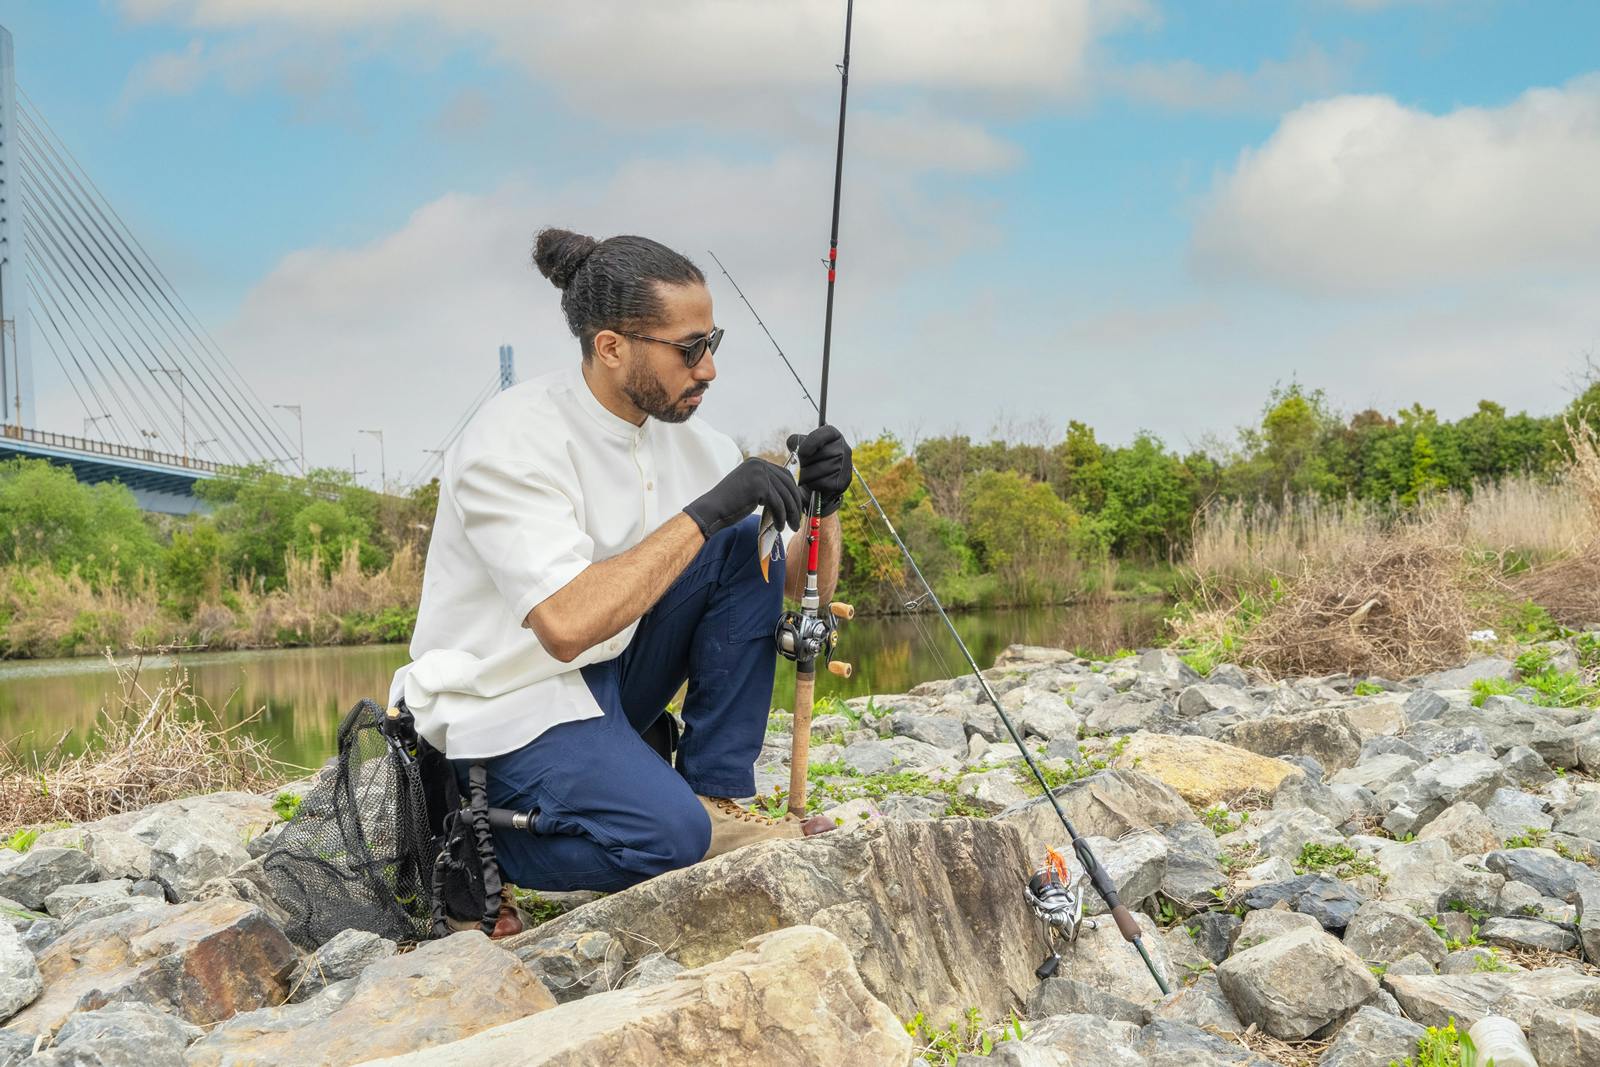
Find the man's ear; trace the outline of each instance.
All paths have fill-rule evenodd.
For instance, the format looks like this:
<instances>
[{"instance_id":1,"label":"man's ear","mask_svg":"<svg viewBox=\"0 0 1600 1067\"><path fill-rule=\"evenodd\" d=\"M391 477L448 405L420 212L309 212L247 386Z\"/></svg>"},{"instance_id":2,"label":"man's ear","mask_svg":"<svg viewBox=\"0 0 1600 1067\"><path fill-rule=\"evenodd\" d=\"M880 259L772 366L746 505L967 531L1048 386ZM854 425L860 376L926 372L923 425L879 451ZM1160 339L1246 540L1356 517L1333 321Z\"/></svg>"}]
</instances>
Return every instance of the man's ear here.
<instances>
[{"instance_id":1,"label":"man's ear","mask_svg":"<svg viewBox=\"0 0 1600 1067\"><path fill-rule=\"evenodd\" d=\"M611 330L600 330L595 336L593 344L596 359L606 366L613 369L619 367L624 359L624 346L627 340L621 335Z\"/></svg>"}]
</instances>

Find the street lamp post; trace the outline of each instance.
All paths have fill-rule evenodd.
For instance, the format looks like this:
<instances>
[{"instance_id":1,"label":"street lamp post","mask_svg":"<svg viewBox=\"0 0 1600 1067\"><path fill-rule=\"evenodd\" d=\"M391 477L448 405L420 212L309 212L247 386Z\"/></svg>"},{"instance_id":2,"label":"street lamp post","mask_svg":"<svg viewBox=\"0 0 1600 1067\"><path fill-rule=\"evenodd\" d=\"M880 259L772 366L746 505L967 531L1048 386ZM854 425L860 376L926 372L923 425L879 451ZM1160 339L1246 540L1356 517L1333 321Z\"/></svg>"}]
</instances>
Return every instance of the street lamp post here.
<instances>
[{"instance_id":1,"label":"street lamp post","mask_svg":"<svg viewBox=\"0 0 1600 1067\"><path fill-rule=\"evenodd\" d=\"M95 424L100 421L109 419L113 417L108 413L102 413L100 415L85 417L83 421L83 436L87 440ZM103 434L101 439L104 440Z\"/></svg>"},{"instance_id":2,"label":"street lamp post","mask_svg":"<svg viewBox=\"0 0 1600 1067\"><path fill-rule=\"evenodd\" d=\"M180 368L170 368L158 366L151 368L154 372L176 377L180 398L180 428L182 448L182 459L186 466L188 458L188 448L186 427L185 372Z\"/></svg>"},{"instance_id":3,"label":"street lamp post","mask_svg":"<svg viewBox=\"0 0 1600 1067\"><path fill-rule=\"evenodd\" d=\"M386 463L384 451L383 430L363 429L357 432L377 437L380 453L380 478L381 492L387 494Z\"/></svg>"},{"instance_id":4,"label":"street lamp post","mask_svg":"<svg viewBox=\"0 0 1600 1067\"><path fill-rule=\"evenodd\" d=\"M141 429L138 431L147 441L146 448L146 452L153 454L154 450L152 443L160 437L159 433L148 429Z\"/></svg>"},{"instance_id":5,"label":"street lamp post","mask_svg":"<svg viewBox=\"0 0 1600 1067\"><path fill-rule=\"evenodd\" d=\"M303 478L306 474L303 428L303 413L301 405L279 404L273 404L273 408L282 409L293 413L297 420L299 435L299 452L300 472Z\"/></svg>"}]
</instances>

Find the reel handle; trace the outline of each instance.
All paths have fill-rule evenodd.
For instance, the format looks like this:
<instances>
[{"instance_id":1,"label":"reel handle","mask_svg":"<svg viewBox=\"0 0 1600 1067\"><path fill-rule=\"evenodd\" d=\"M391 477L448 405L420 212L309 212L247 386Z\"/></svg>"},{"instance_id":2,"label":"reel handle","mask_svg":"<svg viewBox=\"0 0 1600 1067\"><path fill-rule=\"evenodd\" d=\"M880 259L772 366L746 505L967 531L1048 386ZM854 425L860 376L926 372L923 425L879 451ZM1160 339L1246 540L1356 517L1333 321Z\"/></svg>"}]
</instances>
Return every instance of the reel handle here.
<instances>
[{"instance_id":1,"label":"reel handle","mask_svg":"<svg viewBox=\"0 0 1600 1067\"><path fill-rule=\"evenodd\" d=\"M830 673L843 679L847 679L851 677L853 673L853 666L847 662L833 660L828 662L827 667Z\"/></svg>"},{"instance_id":2,"label":"reel handle","mask_svg":"<svg viewBox=\"0 0 1600 1067\"><path fill-rule=\"evenodd\" d=\"M848 621L853 619L855 615L855 610L853 605L840 601L832 601L828 606L830 613L836 618L844 621Z\"/></svg>"}]
</instances>

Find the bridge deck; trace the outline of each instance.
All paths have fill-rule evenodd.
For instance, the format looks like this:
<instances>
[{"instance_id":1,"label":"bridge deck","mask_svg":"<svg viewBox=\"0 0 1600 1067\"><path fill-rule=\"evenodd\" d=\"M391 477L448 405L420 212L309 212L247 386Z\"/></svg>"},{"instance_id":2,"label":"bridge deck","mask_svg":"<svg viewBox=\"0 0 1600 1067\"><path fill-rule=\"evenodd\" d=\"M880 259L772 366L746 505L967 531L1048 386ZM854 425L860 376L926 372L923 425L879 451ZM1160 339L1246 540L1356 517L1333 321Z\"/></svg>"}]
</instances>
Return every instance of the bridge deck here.
<instances>
[{"instance_id":1,"label":"bridge deck","mask_svg":"<svg viewBox=\"0 0 1600 1067\"><path fill-rule=\"evenodd\" d=\"M79 481L89 484L118 480L128 487L145 509L172 514L186 514L210 510L194 496L195 481L216 477L224 468L214 462L154 450L137 448L76 436L13 426L0 427L0 459L22 457L42 459L71 468Z\"/></svg>"}]
</instances>

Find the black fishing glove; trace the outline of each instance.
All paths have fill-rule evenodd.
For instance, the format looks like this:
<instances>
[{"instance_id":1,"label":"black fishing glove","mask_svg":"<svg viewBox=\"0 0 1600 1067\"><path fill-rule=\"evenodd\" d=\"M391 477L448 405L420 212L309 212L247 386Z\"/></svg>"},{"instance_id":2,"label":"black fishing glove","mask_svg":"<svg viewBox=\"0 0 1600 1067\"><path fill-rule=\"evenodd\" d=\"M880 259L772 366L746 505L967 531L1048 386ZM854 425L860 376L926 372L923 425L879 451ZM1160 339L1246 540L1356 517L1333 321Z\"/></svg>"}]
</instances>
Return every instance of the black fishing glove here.
<instances>
[{"instance_id":1,"label":"black fishing glove","mask_svg":"<svg viewBox=\"0 0 1600 1067\"><path fill-rule=\"evenodd\" d=\"M697 525L707 540L718 531L743 519L759 506L763 507L779 529L799 528L804 512L804 505L800 488L786 469L755 456L744 461L710 490L682 509Z\"/></svg>"},{"instance_id":2,"label":"black fishing glove","mask_svg":"<svg viewBox=\"0 0 1600 1067\"><path fill-rule=\"evenodd\" d=\"M843 495L850 485L853 477L853 452L840 431L831 425L824 424L803 437L797 434L789 438L788 447L798 458L800 465L798 486L808 494L814 492L821 496L820 518L837 512L842 503Z\"/></svg>"}]
</instances>

